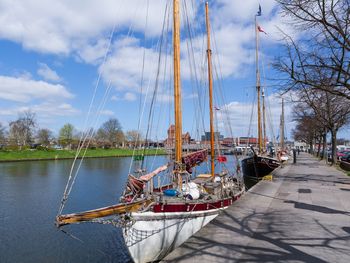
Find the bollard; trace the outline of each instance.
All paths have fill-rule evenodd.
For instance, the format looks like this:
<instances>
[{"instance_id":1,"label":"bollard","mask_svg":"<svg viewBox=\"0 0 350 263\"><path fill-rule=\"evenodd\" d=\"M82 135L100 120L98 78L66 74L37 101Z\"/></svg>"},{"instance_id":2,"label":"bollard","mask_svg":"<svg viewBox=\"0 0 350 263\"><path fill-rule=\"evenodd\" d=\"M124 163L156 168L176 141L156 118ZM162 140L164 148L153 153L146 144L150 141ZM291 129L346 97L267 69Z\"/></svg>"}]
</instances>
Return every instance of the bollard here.
<instances>
[{"instance_id":1,"label":"bollard","mask_svg":"<svg viewBox=\"0 0 350 263\"><path fill-rule=\"evenodd\" d=\"M296 163L296 151L297 150L293 149L293 163Z\"/></svg>"}]
</instances>

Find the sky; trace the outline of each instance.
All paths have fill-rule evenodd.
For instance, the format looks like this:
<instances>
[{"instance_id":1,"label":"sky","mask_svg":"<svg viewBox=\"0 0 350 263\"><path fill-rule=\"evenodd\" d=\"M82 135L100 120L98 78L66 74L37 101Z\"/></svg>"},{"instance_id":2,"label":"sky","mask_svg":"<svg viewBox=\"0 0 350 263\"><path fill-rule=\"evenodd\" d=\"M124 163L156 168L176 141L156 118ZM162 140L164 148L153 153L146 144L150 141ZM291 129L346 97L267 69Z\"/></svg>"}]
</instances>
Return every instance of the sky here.
<instances>
[{"instance_id":1,"label":"sky","mask_svg":"<svg viewBox=\"0 0 350 263\"><path fill-rule=\"evenodd\" d=\"M35 113L39 128L49 128L55 135L65 123L72 123L79 132L90 127L97 127L110 118L117 118L125 131L139 129L145 135L149 128L149 137L164 140L169 123L173 123L172 111L173 99L170 91L172 74L171 34L161 34L171 21L165 10L171 8L172 1L166 0L44 0L0 0L0 99L0 122L4 127L17 118L21 112L29 110ZM214 84L216 105L217 129L226 136L255 136L256 119L250 117L255 92L255 42L254 19L260 2L255 0L209 0L212 37L212 49L214 69ZM195 122L202 118L204 129L208 130L208 120L206 111L199 117L200 105L206 106L200 94L206 92L197 87L199 82L205 86L205 39L204 0L182 2L181 15L181 58L183 129L198 137L201 132ZM281 110L281 97L273 87L271 80L276 75L271 66L272 60L282 52L280 28L298 40L298 35L279 13L278 5L272 0L260 1L263 16L258 17L258 23L268 34L260 33L260 68L268 106L268 115L274 135L278 135ZM291 105L287 102L285 106L285 120L288 138L294 126L291 114ZM159 76L155 112L150 118L147 110L151 104L153 91ZM167 50L159 55L159 46ZM188 23L194 35L189 36ZM147 125L151 119L153 127Z\"/></svg>"}]
</instances>

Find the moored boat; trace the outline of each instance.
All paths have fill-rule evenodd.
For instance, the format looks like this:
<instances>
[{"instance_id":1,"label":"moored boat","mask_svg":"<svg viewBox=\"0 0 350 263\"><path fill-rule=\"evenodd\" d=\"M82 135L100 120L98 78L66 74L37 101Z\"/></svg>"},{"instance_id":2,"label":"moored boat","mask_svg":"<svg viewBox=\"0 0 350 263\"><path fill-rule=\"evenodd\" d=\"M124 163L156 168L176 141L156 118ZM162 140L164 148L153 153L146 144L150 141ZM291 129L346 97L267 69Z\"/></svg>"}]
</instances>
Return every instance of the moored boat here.
<instances>
[{"instance_id":1,"label":"moored boat","mask_svg":"<svg viewBox=\"0 0 350 263\"><path fill-rule=\"evenodd\" d=\"M106 207L83 212L64 215L62 212L70 191L68 185L72 185L72 182L68 181L56 221L57 226L61 227L68 224L86 222L109 224L122 228L125 243L133 260L137 263L157 261L161 259L216 217L220 212L235 202L245 191L244 185L237 176L236 171L230 171L223 166L219 172L217 167L226 161L226 156L220 156L214 148L215 143L214 137L212 85L210 36L209 13L208 5L206 2L207 51L210 116L210 157L208 157L208 150L204 149L184 155L182 151L182 121L181 98L180 63L180 14L179 0L173 0L173 41L174 71L175 137L174 158L162 166L149 173L144 173L144 169L139 169L137 174L129 174L126 188L118 204ZM196 175L192 169L209 159L210 163L210 172ZM154 184L161 181L167 182L162 184Z\"/></svg>"},{"instance_id":2,"label":"moored boat","mask_svg":"<svg viewBox=\"0 0 350 263\"><path fill-rule=\"evenodd\" d=\"M339 164L340 168L341 168L346 171L350 171L350 162L342 161L341 160Z\"/></svg>"},{"instance_id":3,"label":"moored boat","mask_svg":"<svg viewBox=\"0 0 350 263\"><path fill-rule=\"evenodd\" d=\"M261 8L259 4L259 9L257 14L255 16L255 25L256 47L255 51L256 59L256 91L257 95L258 131L258 154L251 146L252 155L242 159L242 170L244 178L245 185L248 189L255 184L265 176L269 174L280 165L280 161L272 157L268 157L265 149L265 145L267 140L266 137L265 98L264 89L261 90L260 72L259 65L259 51L258 47L259 39L259 33L261 30L257 23L257 17L261 15ZM263 118L261 118L261 101L260 103L262 97L262 112Z\"/></svg>"},{"instance_id":4,"label":"moored boat","mask_svg":"<svg viewBox=\"0 0 350 263\"><path fill-rule=\"evenodd\" d=\"M258 182L265 176L271 174L274 170L280 166L280 162L276 159L265 156L254 154L253 156L245 158L242 161L242 170L244 178L244 181L246 188L250 188Z\"/></svg>"}]
</instances>

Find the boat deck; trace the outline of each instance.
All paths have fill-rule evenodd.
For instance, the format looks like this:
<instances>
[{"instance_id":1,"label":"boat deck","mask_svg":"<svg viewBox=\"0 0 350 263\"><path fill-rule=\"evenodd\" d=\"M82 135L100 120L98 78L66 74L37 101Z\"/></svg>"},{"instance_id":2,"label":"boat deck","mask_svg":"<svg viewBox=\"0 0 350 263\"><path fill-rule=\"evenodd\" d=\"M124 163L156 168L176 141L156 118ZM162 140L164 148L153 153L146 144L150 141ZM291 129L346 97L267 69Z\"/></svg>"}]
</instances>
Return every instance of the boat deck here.
<instances>
[{"instance_id":1,"label":"boat deck","mask_svg":"<svg viewBox=\"0 0 350 263\"><path fill-rule=\"evenodd\" d=\"M273 181L262 181L251 189L239 200L223 212L214 220L165 258L162 262L318 262L342 262L346 263L350 261L350 177L305 153L301 153L297 157L297 164L288 164L282 168L276 170Z\"/></svg>"},{"instance_id":2,"label":"boat deck","mask_svg":"<svg viewBox=\"0 0 350 263\"><path fill-rule=\"evenodd\" d=\"M167 196L163 194L159 193L153 193L153 195L160 196L161 196L161 198L165 204L170 204L183 203L185 199L186 201L186 203L190 204L194 203L193 204L200 202L202 199L203 203L205 203L209 201L207 200L215 201L219 200L219 197L217 195L211 194L207 194L201 198L195 200L191 200L182 196L176 196L178 197L172 196ZM234 194L237 194L241 192L241 191L237 185L237 188L234 188Z\"/></svg>"}]
</instances>

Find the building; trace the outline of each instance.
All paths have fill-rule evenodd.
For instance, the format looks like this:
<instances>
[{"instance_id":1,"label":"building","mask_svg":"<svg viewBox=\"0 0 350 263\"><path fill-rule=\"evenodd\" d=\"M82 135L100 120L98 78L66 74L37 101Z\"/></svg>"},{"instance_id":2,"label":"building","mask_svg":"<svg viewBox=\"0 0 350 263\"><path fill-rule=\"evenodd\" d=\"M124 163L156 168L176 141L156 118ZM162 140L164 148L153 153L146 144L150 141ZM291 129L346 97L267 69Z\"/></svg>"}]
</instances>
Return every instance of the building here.
<instances>
[{"instance_id":1,"label":"building","mask_svg":"<svg viewBox=\"0 0 350 263\"><path fill-rule=\"evenodd\" d=\"M258 145L258 139L254 137L239 137L237 138L236 139L236 145L242 145L247 146L245 145L251 146L249 145L256 146Z\"/></svg>"},{"instance_id":2,"label":"building","mask_svg":"<svg viewBox=\"0 0 350 263\"><path fill-rule=\"evenodd\" d=\"M167 147L173 147L175 144L175 125L170 125L167 132L168 136L164 143ZM191 140L191 136L190 136L189 132L184 133L186 134L182 134L182 144L190 144Z\"/></svg>"},{"instance_id":3,"label":"building","mask_svg":"<svg viewBox=\"0 0 350 263\"><path fill-rule=\"evenodd\" d=\"M235 145L235 141L234 138L224 138L221 143L222 146L231 147L233 147Z\"/></svg>"},{"instance_id":4,"label":"building","mask_svg":"<svg viewBox=\"0 0 350 263\"><path fill-rule=\"evenodd\" d=\"M294 144L294 148L301 151L309 151L310 147L307 143L299 141L295 141Z\"/></svg>"},{"instance_id":5,"label":"building","mask_svg":"<svg viewBox=\"0 0 350 263\"><path fill-rule=\"evenodd\" d=\"M205 134L201 136L201 141L203 142L210 141L211 137L211 133L209 132L205 132ZM223 141L224 137L224 136L219 133L221 132L214 132L214 136L215 140Z\"/></svg>"},{"instance_id":6,"label":"building","mask_svg":"<svg viewBox=\"0 0 350 263\"><path fill-rule=\"evenodd\" d=\"M258 138L252 137L239 137L235 139L235 144L238 146L249 146L258 147ZM268 138L267 137L264 145L264 142L263 141L263 145L267 146L268 140Z\"/></svg>"}]
</instances>

